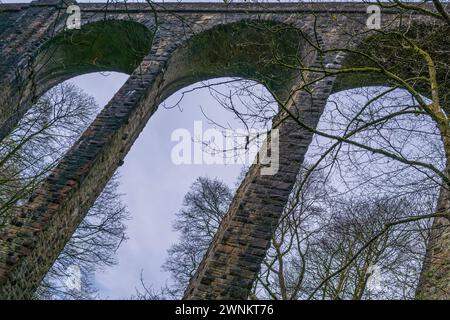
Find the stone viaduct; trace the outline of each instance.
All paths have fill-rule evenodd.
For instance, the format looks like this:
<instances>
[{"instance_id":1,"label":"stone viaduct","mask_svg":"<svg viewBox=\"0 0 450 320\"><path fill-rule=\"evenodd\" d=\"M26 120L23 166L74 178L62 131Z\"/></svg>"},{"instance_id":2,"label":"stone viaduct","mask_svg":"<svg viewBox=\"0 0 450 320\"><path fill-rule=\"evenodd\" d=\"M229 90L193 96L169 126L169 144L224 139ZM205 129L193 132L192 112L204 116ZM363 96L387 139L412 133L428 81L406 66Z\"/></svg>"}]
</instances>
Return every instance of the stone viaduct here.
<instances>
[{"instance_id":1,"label":"stone viaduct","mask_svg":"<svg viewBox=\"0 0 450 320\"><path fill-rule=\"evenodd\" d=\"M215 3L119 4L81 4L81 30L66 30L67 6L71 1L39 0L26 4L0 4L0 139L8 134L30 106L51 87L72 77L90 72L117 71L129 74L129 78L26 204L0 228L0 299L26 299L30 297L96 198L118 167L145 125L162 101L180 88L199 81L222 76L236 76L260 81L276 96L287 103L288 109L311 127L315 127L330 94L343 89L381 84L380 79L330 76L311 85L310 92L294 90L301 84L318 76L311 72L302 74L266 58L273 55L273 49L264 43L275 43L283 59L299 61L305 66L324 65L328 68L338 69L349 60L342 52L319 53L316 45L338 49L361 40L352 35L366 31L367 4L343 3L235 4ZM253 165L244 179L204 259L186 290L185 299L246 299L292 187L313 134L300 127L290 118L281 122L278 116L274 123L280 131L279 172L272 176L261 175L259 164ZM422 296L430 298L443 297L435 287L438 280L442 282L448 274L448 262L443 271L433 279L422 279L420 289ZM449 231L436 235L428 256L429 264L433 264L435 253L448 255ZM396 25L398 11L387 9L383 11L383 24ZM406 18L427 21L420 14Z\"/></svg>"}]
</instances>

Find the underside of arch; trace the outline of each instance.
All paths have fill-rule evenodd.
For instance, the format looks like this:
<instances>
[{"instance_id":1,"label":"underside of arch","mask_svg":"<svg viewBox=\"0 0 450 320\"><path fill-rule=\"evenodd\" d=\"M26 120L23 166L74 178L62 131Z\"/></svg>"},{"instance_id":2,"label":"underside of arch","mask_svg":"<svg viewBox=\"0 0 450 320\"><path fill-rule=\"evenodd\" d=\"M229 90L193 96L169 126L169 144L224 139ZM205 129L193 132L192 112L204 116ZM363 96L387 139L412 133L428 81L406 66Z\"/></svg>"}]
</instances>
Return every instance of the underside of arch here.
<instances>
[{"instance_id":1,"label":"underside of arch","mask_svg":"<svg viewBox=\"0 0 450 320\"><path fill-rule=\"evenodd\" d=\"M115 71L127 74L131 74L150 51L153 38L153 33L144 25L132 21L118 20L105 20L84 25L81 29L69 30L58 35L45 44L35 59L34 70L36 82L39 88L38 94L41 94L55 85L70 78L80 75L93 72Z\"/></svg>"},{"instance_id":2,"label":"underside of arch","mask_svg":"<svg viewBox=\"0 0 450 320\"><path fill-rule=\"evenodd\" d=\"M269 21L242 21L235 23L222 25L195 35L174 52L169 62L167 71L165 73L165 89L162 95L164 99L181 88L200 81L220 77L238 77L256 81L264 85L273 95L282 100L287 97L292 87L298 80L300 72L298 67L299 63L312 59L314 54L306 49L307 45L302 32L294 27Z\"/></svg>"},{"instance_id":3,"label":"underside of arch","mask_svg":"<svg viewBox=\"0 0 450 320\"><path fill-rule=\"evenodd\" d=\"M65 30L45 42L33 52L22 72L16 74L10 88L6 87L0 99L0 106L2 110L0 117L0 140L7 136L25 113L44 93L56 85L73 77L92 72L113 71L131 74L149 52L153 42L153 34L145 25L129 20L103 20L84 25L78 30Z\"/></svg>"},{"instance_id":4,"label":"underside of arch","mask_svg":"<svg viewBox=\"0 0 450 320\"><path fill-rule=\"evenodd\" d=\"M429 71L425 57L416 51L402 36L402 32L376 33L363 41L346 56L342 68L350 71L338 75L333 91L334 92L363 87L375 86L402 87L398 82L388 75L378 72L351 72L352 68L380 67L380 65L388 72L402 80L418 93L424 96L431 96ZM414 23L401 30L406 34L408 39L419 39L415 42L420 44L420 49L430 55L436 65L437 74L436 75L442 107L450 114L450 75L446 73L447 68L439 66L439 64L448 64L450 57L448 49L450 45L450 38L441 36L450 32L450 27L444 24L436 25ZM373 57L373 61L367 57Z\"/></svg>"}]
</instances>

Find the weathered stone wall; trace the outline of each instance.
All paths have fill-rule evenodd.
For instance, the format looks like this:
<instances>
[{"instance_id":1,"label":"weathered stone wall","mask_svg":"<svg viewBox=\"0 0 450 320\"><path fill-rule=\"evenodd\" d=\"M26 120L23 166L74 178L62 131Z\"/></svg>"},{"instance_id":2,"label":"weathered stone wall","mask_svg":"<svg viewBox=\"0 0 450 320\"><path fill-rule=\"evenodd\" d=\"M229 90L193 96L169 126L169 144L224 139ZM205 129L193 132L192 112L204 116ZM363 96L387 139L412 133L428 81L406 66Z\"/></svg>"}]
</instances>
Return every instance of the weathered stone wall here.
<instances>
[{"instance_id":1,"label":"weathered stone wall","mask_svg":"<svg viewBox=\"0 0 450 320\"><path fill-rule=\"evenodd\" d=\"M442 217L436 217L433 222L429 237L425 259L423 263L422 271L416 293L416 299L439 300L450 300L450 217ZM448 213L448 208L450 208L450 191L442 187L440 193L436 210L439 214Z\"/></svg>"},{"instance_id":2,"label":"weathered stone wall","mask_svg":"<svg viewBox=\"0 0 450 320\"><path fill-rule=\"evenodd\" d=\"M106 19L119 20L131 20L147 27L151 31L155 31L155 13L158 18L158 25L148 52L130 77L21 211L14 216L10 224L0 229L0 298L7 299L29 298L98 195L119 165L160 102L178 88L212 76L242 76L238 71L227 69L226 64L216 65L214 72L197 73L190 69L196 62L183 55L191 40L207 30L241 21L271 21L292 26L326 47L340 46L348 42L351 34L345 31L365 28L366 6L351 4L266 4L262 5L206 3L201 5L176 3L158 6L154 12L145 4L109 5L106 9L104 4L81 4L83 24L88 24ZM203 299L246 298L263 259L272 234L286 202L312 137L310 132L299 127L294 119L279 124L280 136L280 170L275 176L261 176L259 165L253 166L245 178L204 259L186 291L186 298ZM37 97L53 85L85 71L81 66L68 72L40 72L36 68L36 58L51 41L64 30L65 8L58 1L36 1L30 5L0 5L0 17L8 17L0 27L0 75L0 138L6 134ZM333 77L313 85L313 96L298 92L291 100L290 110L311 126L316 126L334 84ZM306 45L302 50L306 65L321 63L339 67L342 59L340 55L320 56ZM315 23L318 27L317 34L311 33ZM292 81L294 88L299 82Z\"/></svg>"}]
</instances>

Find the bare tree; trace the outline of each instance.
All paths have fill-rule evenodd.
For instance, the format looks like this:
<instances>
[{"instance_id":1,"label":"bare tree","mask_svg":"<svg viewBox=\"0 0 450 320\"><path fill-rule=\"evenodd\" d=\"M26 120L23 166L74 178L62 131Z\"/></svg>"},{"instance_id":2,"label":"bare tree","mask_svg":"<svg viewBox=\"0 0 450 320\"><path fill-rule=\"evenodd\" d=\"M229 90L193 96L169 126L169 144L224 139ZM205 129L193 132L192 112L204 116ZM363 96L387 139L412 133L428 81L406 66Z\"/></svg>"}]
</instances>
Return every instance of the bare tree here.
<instances>
[{"instance_id":1,"label":"bare tree","mask_svg":"<svg viewBox=\"0 0 450 320\"><path fill-rule=\"evenodd\" d=\"M410 215L412 210L417 209L409 199L365 198L361 199L351 199L345 203L337 204L333 207L331 218L329 222L315 239L307 259L308 271L306 275L304 297L308 299L350 299L354 300L367 299L413 299L419 278L421 265L425 252L425 241L417 231L419 226L415 221L408 224L396 225L385 231L385 226Z\"/></svg>"},{"instance_id":2,"label":"bare tree","mask_svg":"<svg viewBox=\"0 0 450 320\"><path fill-rule=\"evenodd\" d=\"M287 300L310 299L412 299L418 282L427 238L422 232L430 227L430 220L401 220L434 207L433 201L425 205L423 201L408 197L392 199L388 197L370 196L355 198L344 197L331 186L323 172L315 171L304 184L301 176L310 172L305 167L299 175L298 182L281 218L249 299L280 299ZM230 190L220 181L199 178L187 195L185 203L188 207L178 214L175 225L183 226L180 241L169 250L164 269L170 273L175 284L158 292L143 286L144 290L139 297L180 297L193 273L198 266L218 226L215 214L211 217L211 204L226 209L232 197L218 197L216 193L208 191ZM374 281L379 281L379 285L369 285ZM219 218L223 217L224 211L220 211Z\"/></svg>"},{"instance_id":3,"label":"bare tree","mask_svg":"<svg viewBox=\"0 0 450 320\"><path fill-rule=\"evenodd\" d=\"M251 297L255 299L262 298L288 300L295 300L300 299L302 293L305 279L310 271L307 268L306 260L311 248L315 235L326 225L327 213L333 205L331 196L335 192L328 182L322 172L317 171L300 187L300 183L295 186L288 203L279 222L278 226L271 240L271 245L264 260L260 271L255 282ZM298 181L302 182L301 178L308 170L302 167Z\"/></svg>"},{"instance_id":4,"label":"bare tree","mask_svg":"<svg viewBox=\"0 0 450 320\"><path fill-rule=\"evenodd\" d=\"M178 292L180 297L204 255L223 217L227 210L232 197L232 193L231 189L219 180L205 177L199 177L192 185L190 191L185 195L182 209L176 215L176 219L174 223L174 230L180 232L180 241L172 246L168 251L168 257L163 266L163 270L169 272L173 281L171 288Z\"/></svg>"},{"instance_id":5,"label":"bare tree","mask_svg":"<svg viewBox=\"0 0 450 320\"><path fill-rule=\"evenodd\" d=\"M441 37L450 31L449 7L442 1L416 1L395 1L379 2L379 6L398 9L398 17L388 26L379 30L365 30L358 34L333 19L336 27L349 35L349 41L341 47L330 47L316 38L303 38L318 55L319 64L305 65L301 58L285 59L275 51L271 57L264 55L259 63L270 68L277 64L295 72L300 80L287 99L273 92L273 104L258 98L244 110L235 109L230 95L215 96L249 128L256 122L267 123L268 116L262 111L273 105L280 109L279 118L293 119L300 127L315 134L315 139L320 140L308 170L302 174L292 196L295 205L288 206L273 240L263 276L255 287L272 298L361 299L377 295L367 290L368 270L374 263L385 264L392 280L404 278L401 295L396 289L378 296L392 295L411 298L411 287L416 281L416 264L399 273L399 262L405 263L404 252L423 254L422 240L429 242L421 280L433 288L435 294L421 293L417 297L444 298L449 296L447 239L449 230L450 178L449 63L449 37ZM179 246L174 246L165 267L173 276L179 288L183 287L199 262L232 197L221 197L198 182L185 204L187 209L181 212L174 228L183 234ZM330 119L328 128L312 128L293 112L289 105L300 90L310 94L315 83L353 75L357 79L376 79L386 85L377 92L365 90L366 100L333 100L336 117ZM7 218L6 213L25 199L52 165L54 158L50 159L41 174L36 174L34 164L47 159L47 152L41 153L39 147L32 147L31 156L23 157L16 151L29 142L20 138L5 145L0 166L5 168L0 177L4 191L0 200L0 215L3 223ZM311 178L318 175L318 169L327 184L332 177L338 177L339 185L332 184L341 198L326 210L323 203L310 211L302 211L302 204L306 201ZM338 69L327 63L327 58L337 53L347 56L346 63ZM49 116L31 121L37 136L46 131ZM260 82L272 88L285 83L278 79L263 76ZM389 95L401 87L407 98L389 102ZM414 23L408 18L416 14L426 15L427 24ZM53 149L59 145L53 139L43 138ZM268 25L267 29L276 35L278 26ZM411 199L419 199L421 203L410 206ZM291 257L291 247L296 248L297 254ZM384 253L395 250L383 260ZM435 221L430 229L429 222L433 217ZM226 191L218 184L214 189ZM317 268L308 268L308 261ZM255 291L255 299L262 292ZM375 192L376 197L367 197Z\"/></svg>"},{"instance_id":6,"label":"bare tree","mask_svg":"<svg viewBox=\"0 0 450 320\"><path fill-rule=\"evenodd\" d=\"M37 297L41 299L92 299L96 297L97 289L94 283L94 273L117 264L116 253L119 247L127 238L125 221L129 218L129 214L118 193L118 177L116 174L109 182L74 233L46 275L37 291ZM80 282L75 285L71 284L71 280ZM73 278L79 276L79 279Z\"/></svg>"},{"instance_id":7,"label":"bare tree","mask_svg":"<svg viewBox=\"0 0 450 320\"><path fill-rule=\"evenodd\" d=\"M48 91L28 112L12 132L0 145L0 221L6 221L12 211L21 206L33 192L37 186L49 173L90 123L97 112L98 107L93 99L71 83L63 83ZM118 193L118 179L116 175L108 184L48 272L36 293L36 298L51 299L86 299L95 297L96 289L93 282L94 271L116 264L115 252L125 239L125 223L128 213ZM67 285L70 279L81 282L75 286Z\"/></svg>"},{"instance_id":8,"label":"bare tree","mask_svg":"<svg viewBox=\"0 0 450 320\"><path fill-rule=\"evenodd\" d=\"M0 144L0 172L2 172L0 183L1 196L0 201L0 219L6 219L8 212L12 212L16 206L20 206L30 195L36 187L56 165L59 160L81 134L93 118L96 110L96 104L93 98L82 93L80 89L69 83L65 83L52 89L47 93L31 108L14 129Z\"/></svg>"}]
</instances>

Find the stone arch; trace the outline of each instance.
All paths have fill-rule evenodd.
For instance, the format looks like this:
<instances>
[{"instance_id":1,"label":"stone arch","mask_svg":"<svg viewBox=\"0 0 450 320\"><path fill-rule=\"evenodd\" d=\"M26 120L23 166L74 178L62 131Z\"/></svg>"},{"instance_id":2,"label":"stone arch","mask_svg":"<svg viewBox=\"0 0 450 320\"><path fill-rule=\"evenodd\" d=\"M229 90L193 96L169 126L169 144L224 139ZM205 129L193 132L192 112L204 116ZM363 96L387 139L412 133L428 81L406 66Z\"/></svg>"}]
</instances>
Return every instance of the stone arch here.
<instances>
[{"instance_id":1,"label":"stone arch","mask_svg":"<svg viewBox=\"0 0 450 320\"><path fill-rule=\"evenodd\" d=\"M423 97L431 98L431 90L429 81L423 80L429 77L427 63L419 53L401 46L402 38L396 33L376 33L360 40L354 48L360 52L373 55L382 61L385 68L402 79L406 79L414 90ZM420 299L428 299L441 298L448 295L449 281L442 281L449 273L449 250L448 241L450 233L448 226L448 217L435 217L432 224L418 285L416 289L416 297ZM434 23L424 19L417 21L412 21L407 27L403 26L400 30L406 33L410 39L416 39L422 49L429 54L436 65L436 77L439 88L440 105L446 113L450 115L450 82L448 78L447 68L439 67L439 64L446 64L450 59L448 48L450 47L450 39L441 35L450 33L450 27L443 23ZM343 73L337 77L332 93L363 87L383 87L390 88L397 86L401 89L406 89L388 77L379 73L365 73ZM376 66L361 55L355 53L347 54L342 64L342 68L363 67L371 67ZM448 210L448 189L442 184L437 200L436 210Z\"/></svg>"},{"instance_id":2,"label":"stone arch","mask_svg":"<svg viewBox=\"0 0 450 320\"><path fill-rule=\"evenodd\" d=\"M56 85L76 76L92 72L115 71L130 75L139 65L145 56L150 52L153 39L153 32L142 23L124 19L107 20L103 19L92 19L85 22L81 29L65 30L62 22L56 25L54 29L48 31L35 50L30 55L30 59L23 68L22 75L16 79L17 87L13 93L12 101L5 105L12 110L4 110L3 116L11 115L4 123L0 123L0 140L7 135L25 113L43 94Z\"/></svg>"},{"instance_id":3,"label":"stone arch","mask_svg":"<svg viewBox=\"0 0 450 320\"><path fill-rule=\"evenodd\" d=\"M280 131L280 171L273 176L262 176L260 172L262 166L258 164L252 166L243 181L204 258L185 292L185 299L246 299L270 243L271 238L296 178L308 146L312 138L312 133L302 129L292 121L288 120L280 122L275 121L275 125ZM333 55L318 57L317 53L306 40L305 32L291 25L270 21L241 20L233 23L218 25L194 35L175 49L166 65L162 82L158 90L158 101L161 101L180 88L199 81L222 76L242 77L262 83L271 93L282 101L289 97L296 85L301 81L299 65L311 66L320 59L339 66L340 57ZM312 95L294 96L287 104L291 110L300 113L305 122L315 127L332 86L334 78L312 85L320 89ZM279 47L272 42L271 32L275 32L275 38L282 41L285 46L281 52L286 57L279 59L289 62L289 58L294 58L291 65L283 66L277 61L265 60L265 55L272 58ZM243 55L240 50L242 45L247 45L247 50ZM264 50L258 49L265 43L271 43ZM257 35L251 33L259 28Z\"/></svg>"},{"instance_id":4,"label":"stone arch","mask_svg":"<svg viewBox=\"0 0 450 320\"><path fill-rule=\"evenodd\" d=\"M394 33L374 33L362 38L355 44L354 49L362 53L372 55L384 63L386 69L398 75L403 79L408 79L417 78L421 76L427 76L428 71L423 57L409 49L401 48L400 42L402 38ZM450 30L449 26L444 24L432 25L429 23L420 21L415 23L414 21L407 27L403 27L407 33L408 37L412 39L416 38L420 40L421 47L428 52L433 52L432 57L435 62L444 63L450 59L447 48L450 46L450 39L441 36L447 34ZM384 75L377 73L345 73L338 76L333 90L333 94L340 91L361 87L380 86L392 87L394 82ZM447 111L450 112L450 85L447 74L441 73L446 68L438 68L437 78L440 85L443 100L442 104ZM376 66L366 58L361 55L354 53L348 53L342 64L342 68L363 67L372 67ZM413 86L422 96L430 96L430 91L429 86L426 82L416 81ZM423 61L424 68L417 72L417 61Z\"/></svg>"},{"instance_id":5,"label":"stone arch","mask_svg":"<svg viewBox=\"0 0 450 320\"><path fill-rule=\"evenodd\" d=\"M286 99L292 88L299 80L299 70L295 70L298 65L298 56L306 64L310 64L316 57L316 53L305 40L305 32L293 25L269 19L263 20L244 19L237 21L215 25L192 35L178 46L171 55L164 74L164 87L161 94L162 100L178 90L191 84L208 79L222 77L235 77L253 80L262 84L273 94L281 99ZM278 61L273 61L273 56L284 62L289 66L282 66Z\"/></svg>"},{"instance_id":6,"label":"stone arch","mask_svg":"<svg viewBox=\"0 0 450 320\"><path fill-rule=\"evenodd\" d=\"M61 32L43 44L36 56L33 65L36 88L35 94L38 96L52 87L70 78L87 73L113 71L130 74L137 68L142 60L150 51L153 38L153 33L143 24L129 20L101 20L84 24L81 29L67 30Z\"/></svg>"},{"instance_id":7,"label":"stone arch","mask_svg":"<svg viewBox=\"0 0 450 320\"><path fill-rule=\"evenodd\" d=\"M14 216L10 225L0 231L0 298L20 298L29 297L45 271L76 227L95 198L120 163L163 97L179 86L186 86L191 80L186 76L183 84L181 77L171 77L168 67L174 69L174 60L167 63L173 52L186 38L184 25L163 8L158 12L165 25L155 37L150 53L146 56L124 85L23 209ZM309 132L300 128L294 123L287 121L281 124L280 143L280 174L268 178L259 176L258 167L252 167L240 188L227 217L207 254L207 258L191 283L187 296L193 298L245 298L261 257L268 245L267 235L271 235L278 213L289 193L312 136ZM264 9L248 6L208 4L204 7L198 3L192 6L179 4L169 7L192 22L195 30L217 26L246 19L256 20L260 17L279 22L295 21L296 26L314 39L314 34L306 28L313 23L310 14L319 11L319 15L327 16L331 11L314 6L305 9L275 4ZM62 32L63 22L58 13L59 8L51 1L42 1L42 5L33 5L26 9L21 25L25 27L31 22L37 22L40 28L28 28L26 33L8 49L26 49L10 61L9 65L17 64L24 79L28 77L28 54L34 55L37 49L52 33L53 22L57 24L58 32ZM334 76L328 80L316 83L312 95L299 93L293 99L295 109L308 125L315 126L334 83ZM85 6L92 11L91 23L105 17L124 18L126 5L104 11L94 4ZM346 37L332 29L322 26L323 36L327 42L346 41ZM342 10L357 16L366 13L366 7L352 4ZM339 68L341 58L337 55L330 55L321 61ZM138 20L148 14L149 10L129 4L135 9ZM18 105L4 99L0 103L6 106L8 115ZM306 61L309 67L317 62L314 51ZM8 69L8 81L14 82L13 70ZM0 117L2 125L4 121L3 113Z\"/></svg>"}]
</instances>

